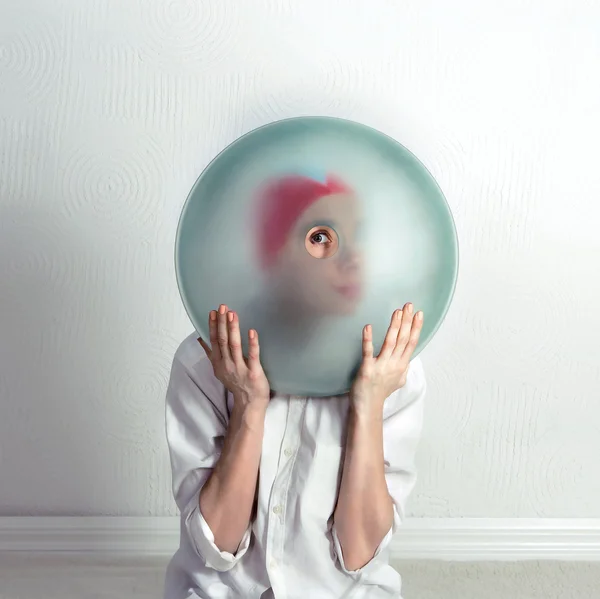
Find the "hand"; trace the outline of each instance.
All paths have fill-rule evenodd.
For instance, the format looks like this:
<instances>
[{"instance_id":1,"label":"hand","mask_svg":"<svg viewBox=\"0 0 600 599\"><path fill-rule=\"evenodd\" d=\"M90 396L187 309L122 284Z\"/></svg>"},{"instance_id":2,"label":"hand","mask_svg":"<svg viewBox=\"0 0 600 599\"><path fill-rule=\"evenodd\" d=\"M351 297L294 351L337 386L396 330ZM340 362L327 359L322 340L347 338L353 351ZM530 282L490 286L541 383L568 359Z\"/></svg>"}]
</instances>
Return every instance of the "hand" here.
<instances>
[{"instance_id":1,"label":"hand","mask_svg":"<svg viewBox=\"0 0 600 599\"><path fill-rule=\"evenodd\" d=\"M398 389L404 386L406 382L411 357L418 342L423 323L423 312L418 312L413 316L413 304L407 303L402 310L396 310L392 316L390 325L380 352L377 357L373 357L372 328L370 324L363 328L363 341L362 362L351 389L350 396L354 407L361 409L367 407L382 408L386 398Z\"/></svg>"},{"instance_id":2,"label":"hand","mask_svg":"<svg viewBox=\"0 0 600 599\"><path fill-rule=\"evenodd\" d=\"M218 311L212 310L209 315L209 325L211 348L201 339L197 339L211 362L216 377L234 397L235 405L259 407L266 408L270 398L270 387L260 362L258 333L251 329L248 333L249 341L248 358L243 357L238 315L234 312L228 310L227 306L221 305Z\"/></svg>"}]
</instances>

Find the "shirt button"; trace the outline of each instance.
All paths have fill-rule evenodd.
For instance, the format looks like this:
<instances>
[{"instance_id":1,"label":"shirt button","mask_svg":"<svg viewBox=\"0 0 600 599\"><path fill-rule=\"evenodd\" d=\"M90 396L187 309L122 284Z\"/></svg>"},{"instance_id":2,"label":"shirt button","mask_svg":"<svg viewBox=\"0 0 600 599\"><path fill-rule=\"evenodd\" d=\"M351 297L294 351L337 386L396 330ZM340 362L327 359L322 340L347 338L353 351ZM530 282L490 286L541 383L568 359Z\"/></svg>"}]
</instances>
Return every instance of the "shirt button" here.
<instances>
[{"instance_id":1,"label":"shirt button","mask_svg":"<svg viewBox=\"0 0 600 599\"><path fill-rule=\"evenodd\" d=\"M284 451L284 455L287 457L288 457L292 456L293 452L290 448L286 448Z\"/></svg>"},{"instance_id":2,"label":"shirt button","mask_svg":"<svg viewBox=\"0 0 600 599\"><path fill-rule=\"evenodd\" d=\"M278 505L273 508L273 513L277 514L281 514L282 512L282 506Z\"/></svg>"}]
</instances>

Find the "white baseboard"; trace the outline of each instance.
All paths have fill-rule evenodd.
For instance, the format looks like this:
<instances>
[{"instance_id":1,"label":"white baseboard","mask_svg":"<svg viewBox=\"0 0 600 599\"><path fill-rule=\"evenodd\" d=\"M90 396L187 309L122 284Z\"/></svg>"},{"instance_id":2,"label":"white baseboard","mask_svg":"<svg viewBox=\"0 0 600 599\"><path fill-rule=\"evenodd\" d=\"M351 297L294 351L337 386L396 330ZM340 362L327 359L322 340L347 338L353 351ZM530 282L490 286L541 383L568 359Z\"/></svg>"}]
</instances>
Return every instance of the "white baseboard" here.
<instances>
[{"instance_id":1,"label":"white baseboard","mask_svg":"<svg viewBox=\"0 0 600 599\"><path fill-rule=\"evenodd\" d=\"M497 519L493 518L471 519L462 518L426 519L408 519L392 543L392 554L395 559L422 559L464 561L497 561L544 560L579 561L600 561L600 519Z\"/></svg>"},{"instance_id":2,"label":"white baseboard","mask_svg":"<svg viewBox=\"0 0 600 599\"><path fill-rule=\"evenodd\" d=\"M600 519L510 519L416 518L407 520L392 543L392 559L418 559L468 561L502 561L537 560L600 561ZM179 519L170 517L0 517L0 551L88 553L108 555L157 556L171 555L177 549L179 537Z\"/></svg>"}]
</instances>

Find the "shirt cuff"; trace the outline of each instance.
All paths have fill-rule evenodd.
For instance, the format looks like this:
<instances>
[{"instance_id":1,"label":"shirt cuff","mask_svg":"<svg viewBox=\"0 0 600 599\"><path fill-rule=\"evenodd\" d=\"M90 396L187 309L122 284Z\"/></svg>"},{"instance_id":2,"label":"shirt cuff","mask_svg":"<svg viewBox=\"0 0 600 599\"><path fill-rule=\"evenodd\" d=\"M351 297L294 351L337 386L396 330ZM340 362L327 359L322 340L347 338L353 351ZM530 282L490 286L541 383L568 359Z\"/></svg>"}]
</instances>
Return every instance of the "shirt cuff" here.
<instances>
[{"instance_id":1,"label":"shirt cuff","mask_svg":"<svg viewBox=\"0 0 600 599\"><path fill-rule=\"evenodd\" d=\"M238 563L248 550L250 543L252 524L250 523L243 536L235 554L228 552L219 550L215 542L214 534L201 513L199 506L199 494L196 494L193 499L196 503L195 507L190 511L185 519L185 527L191 542L196 552L204 561L207 566L215 570L223 572L231 569Z\"/></svg>"},{"instance_id":2,"label":"shirt cuff","mask_svg":"<svg viewBox=\"0 0 600 599\"><path fill-rule=\"evenodd\" d=\"M370 561L366 563L363 567L356 570L347 570L344 560L341 546L336 529L334 524L332 527L332 534L335 553L343 572L355 579L362 581L371 573L378 569L382 565L388 563L389 559L388 550L392 539L401 524L401 519L395 504L393 510L393 524L380 543Z\"/></svg>"}]
</instances>

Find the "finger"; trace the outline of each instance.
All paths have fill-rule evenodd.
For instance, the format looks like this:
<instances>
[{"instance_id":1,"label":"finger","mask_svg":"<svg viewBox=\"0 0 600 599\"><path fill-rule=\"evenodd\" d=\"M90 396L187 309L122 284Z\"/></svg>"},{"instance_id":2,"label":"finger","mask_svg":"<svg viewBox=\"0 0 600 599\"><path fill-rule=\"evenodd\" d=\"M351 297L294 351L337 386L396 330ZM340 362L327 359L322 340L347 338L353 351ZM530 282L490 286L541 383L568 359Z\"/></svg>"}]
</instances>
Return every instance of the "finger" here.
<instances>
[{"instance_id":1,"label":"finger","mask_svg":"<svg viewBox=\"0 0 600 599\"><path fill-rule=\"evenodd\" d=\"M422 310L416 313L416 314L413 320L408 342L404 351L402 355L402 359L409 362L414 351L418 343L423 324L424 319Z\"/></svg>"},{"instance_id":2,"label":"finger","mask_svg":"<svg viewBox=\"0 0 600 599\"><path fill-rule=\"evenodd\" d=\"M211 346L212 357L216 363L221 360L221 354L218 342L217 319L217 311L213 310L209 314L209 334Z\"/></svg>"},{"instance_id":3,"label":"finger","mask_svg":"<svg viewBox=\"0 0 600 599\"><path fill-rule=\"evenodd\" d=\"M395 310L392 315L389 327L378 357L388 358L395 349L402 318L402 310Z\"/></svg>"},{"instance_id":4,"label":"finger","mask_svg":"<svg viewBox=\"0 0 600 599\"><path fill-rule=\"evenodd\" d=\"M249 369L255 372L261 368L260 359L260 350L258 334L253 328L248 331L248 365Z\"/></svg>"},{"instance_id":5,"label":"finger","mask_svg":"<svg viewBox=\"0 0 600 599\"><path fill-rule=\"evenodd\" d=\"M363 328L362 341L362 351L363 361L373 359L372 325L367 325Z\"/></svg>"},{"instance_id":6,"label":"finger","mask_svg":"<svg viewBox=\"0 0 600 599\"><path fill-rule=\"evenodd\" d=\"M229 347L227 320L227 306L221 304L217 316L217 340L221 355L222 360L225 362L231 361L231 357Z\"/></svg>"},{"instance_id":7,"label":"finger","mask_svg":"<svg viewBox=\"0 0 600 599\"><path fill-rule=\"evenodd\" d=\"M411 303L407 303L402 311L402 320L394 351L395 356L402 356L408 342L413 319L413 306Z\"/></svg>"},{"instance_id":8,"label":"finger","mask_svg":"<svg viewBox=\"0 0 600 599\"><path fill-rule=\"evenodd\" d=\"M208 345L204 342L202 338L198 338L198 341L201 346L205 352L208 358L212 361L212 352Z\"/></svg>"},{"instance_id":9,"label":"finger","mask_svg":"<svg viewBox=\"0 0 600 599\"><path fill-rule=\"evenodd\" d=\"M237 367L245 364L243 355L239 323L239 316L234 312L230 311L227 315L228 323L229 347L232 358Z\"/></svg>"}]
</instances>

